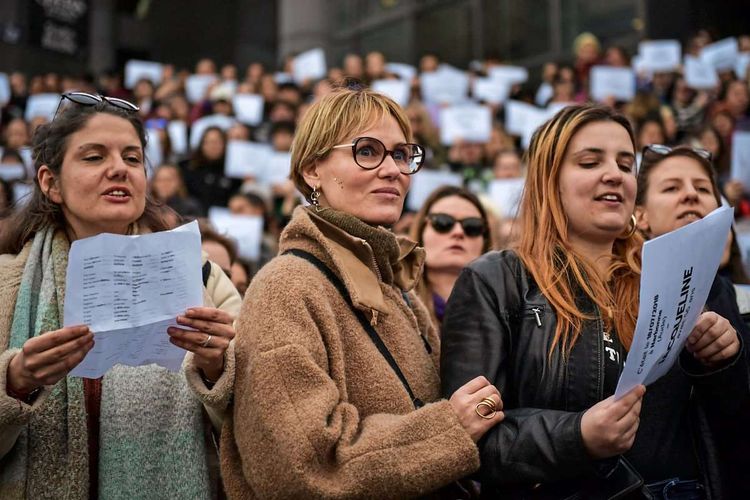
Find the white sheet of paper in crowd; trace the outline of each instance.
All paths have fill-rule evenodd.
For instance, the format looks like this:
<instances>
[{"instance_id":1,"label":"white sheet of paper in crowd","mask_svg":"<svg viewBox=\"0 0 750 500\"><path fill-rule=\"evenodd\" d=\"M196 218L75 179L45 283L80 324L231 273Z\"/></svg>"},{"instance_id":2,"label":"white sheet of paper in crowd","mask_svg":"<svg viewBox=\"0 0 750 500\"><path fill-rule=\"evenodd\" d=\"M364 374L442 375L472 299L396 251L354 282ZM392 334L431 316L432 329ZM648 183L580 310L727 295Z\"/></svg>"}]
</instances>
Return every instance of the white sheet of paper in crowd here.
<instances>
[{"instance_id":1,"label":"white sheet of paper in crowd","mask_svg":"<svg viewBox=\"0 0 750 500\"><path fill-rule=\"evenodd\" d=\"M719 79L716 69L710 64L705 62L698 58L690 56L685 56L683 69L685 82L688 87L699 90L716 88L719 83Z\"/></svg>"},{"instance_id":2,"label":"white sheet of paper in crowd","mask_svg":"<svg viewBox=\"0 0 750 500\"><path fill-rule=\"evenodd\" d=\"M8 75L5 73L0 73L0 106L4 106L10 100L11 96L11 92Z\"/></svg>"},{"instance_id":3,"label":"white sheet of paper in crowd","mask_svg":"<svg viewBox=\"0 0 750 500\"><path fill-rule=\"evenodd\" d=\"M638 384L647 385L657 380L671 369L704 306L717 271L733 219L733 209L729 207L720 207L702 219L676 230L646 242L643 246L639 312L633 341L615 393L617 400Z\"/></svg>"},{"instance_id":4,"label":"white sheet of paper in crowd","mask_svg":"<svg viewBox=\"0 0 750 500\"><path fill-rule=\"evenodd\" d=\"M66 294L64 306L64 326L86 324L95 334L95 344L80 364L71 371L70 375L89 378L99 378L117 363L133 366L155 363L174 371L179 370L186 352L170 343L166 329L171 325L177 326L176 318L188 308L202 305L201 241L197 223L195 221L174 230L136 236L104 234L76 241L71 245L66 278Z\"/></svg>"},{"instance_id":5,"label":"white sheet of paper in crowd","mask_svg":"<svg viewBox=\"0 0 750 500\"><path fill-rule=\"evenodd\" d=\"M526 123L530 114L537 108L531 104L522 101L514 100L509 100L504 104L505 116L505 128L508 133L521 137L526 129Z\"/></svg>"},{"instance_id":6,"label":"white sheet of paper in crowd","mask_svg":"<svg viewBox=\"0 0 750 500\"><path fill-rule=\"evenodd\" d=\"M411 177L411 186L407 198L407 208L415 212L419 210L429 195L438 188L444 186L461 186L463 182L462 174L445 171L426 170L424 169L417 174Z\"/></svg>"},{"instance_id":7,"label":"white sheet of paper in crowd","mask_svg":"<svg viewBox=\"0 0 750 500\"><path fill-rule=\"evenodd\" d=\"M209 219L215 228L221 233L225 234L237 242L239 255L243 258L251 261L255 261L259 259L263 232L263 218L259 216L236 215L231 213L226 207L210 207L208 213Z\"/></svg>"},{"instance_id":8,"label":"white sheet of paper in crowd","mask_svg":"<svg viewBox=\"0 0 750 500\"><path fill-rule=\"evenodd\" d=\"M161 63L157 62L138 60L129 60L125 65L125 73L124 84L127 89L132 89L140 79L148 79L155 85L159 85L161 82L163 74L163 66Z\"/></svg>"},{"instance_id":9,"label":"white sheet of paper in crowd","mask_svg":"<svg viewBox=\"0 0 750 500\"><path fill-rule=\"evenodd\" d=\"M735 73L739 79L746 79L748 75L748 69L750 66L750 53L744 52L738 54L734 70L735 70Z\"/></svg>"},{"instance_id":10,"label":"white sheet of paper in crowd","mask_svg":"<svg viewBox=\"0 0 750 500\"><path fill-rule=\"evenodd\" d=\"M401 106L404 107L408 104L411 91L411 86L408 81L396 79L381 79L373 81L371 86L373 90L389 97Z\"/></svg>"},{"instance_id":11,"label":"white sheet of paper in crowd","mask_svg":"<svg viewBox=\"0 0 750 500\"><path fill-rule=\"evenodd\" d=\"M24 179L27 175L27 170L25 165L21 163L0 163L0 179L7 181L16 181Z\"/></svg>"},{"instance_id":12,"label":"white sheet of paper in crowd","mask_svg":"<svg viewBox=\"0 0 750 500\"><path fill-rule=\"evenodd\" d=\"M169 136L172 151L178 155L182 155L188 153L188 137L187 126L185 122L181 120L171 120L167 126L167 132Z\"/></svg>"},{"instance_id":13,"label":"white sheet of paper in crowd","mask_svg":"<svg viewBox=\"0 0 750 500\"><path fill-rule=\"evenodd\" d=\"M284 72L278 72L274 73L274 82L280 85L286 83L293 83L294 79L292 75L288 73Z\"/></svg>"},{"instance_id":14,"label":"white sheet of paper in crowd","mask_svg":"<svg viewBox=\"0 0 750 500\"><path fill-rule=\"evenodd\" d=\"M700 53L700 59L704 62L711 65L718 71L733 69L735 65L739 52L738 42L735 37L730 37L718 41L703 47Z\"/></svg>"},{"instance_id":15,"label":"white sheet of paper in crowd","mask_svg":"<svg viewBox=\"0 0 750 500\"><path fill-rule=\"evenodd\" d=\"M28 122L37 117L44 117L50 122L53 118L56 110L60 102L60 95L53 93L43 93L28 96L24 118Z\"/></svg>"},{"instance_id":16,"label":"white sheet of paper in crowd","mask_svg":"<svg viewBox=\"0 0 750 500\"><path fill-rule=\"evenodd\" d=\"M327 68L324 49L320 48L315 48L302 53L293 59L293 76L294 80L297 84L301 84L307 80L317 80L325 77L327 72Z\"/></svg>"},{"instance_id":17,"label":"white sheet of paper in crowd","mask_svg":"<svg viewBox=\"0 0 750 500\"><path fill-rule=\"evenodd\" d=\"M451 145L457 141L474 142L483 143L489 141L492 128L492 114L489 107L480 105L468 104L470 105L459 105L447 107L440 110L440 139L442 144Z\"/></svg>"},{"instance_id":18,"label":"white sheet of paper in crowd","mask_svg":"<svg viewBox=\"0 0 750 500\"><path fill-rule=\"evenodd\" d=\"M412 81L417 74L417 70L415 66L404 63L397 63L393 62L391 63L387 63L385 66L386 71L399 76L400 79L411 84Z\"/></svg>"},{"instance_id":19,"label":"white sheet of paper in crowd","mask_svg":"<svg viewBox=\"0 0 750 500\"><path fill-rule=\"evenodd\" d=\"M248 177L252 177L261 180L265 174L265 169L273 151L270 145L266 144L247 141L232 140L228 141L225 159L225 176L233 178L244 179Z\"/></svg>"},{"instance_id":20,"label":"white sheet of paper in crowd","mask_svg":"<svg viewBox=\"0 0 750 500\"><path fill-rule=\"evenodd\" d=\"M23 182L15 182L13 186L13 190L14 200L17 206L25 203L29 200L34 188L34 184L29 181Z\"/></svg>"},{"instance_id":21,"label":"white sheet of paper in crowd","mask_svg":"<svg viewBox=\"0 0 750 500\"><path fill-rule=\"evenodd\" d=\"M488 187L488 195L491 201L498 210L501 217L515 218L517 216L525 183L525 178L513 178L509 179L495 179L491 181Z\"/></svg>"},{"instance_id":22,"label":"white sheet of paper in crowd","mask_svg":"<svg viewBox=\"0 0 750 500\"><path fill-rule=\"evenodd\" d=\"M188 101L192 103L197 103L202 101L208 99L208 91L209 87L218 81L218 76L214 74L190 74L185 81L185 91Z\"/></svg>"},{"instance_id":23,"label":"white sheet of paper in crowd","mask_svg":"<svg viewBox=\"0 0 750 500\"><path fill-rule=\"evenodd\" d=\"M523 148L525 149L529 147L532 137L536 130L552 117L557 112L558 108L554 105L551 104L548 108L538 108L534 106L527 109L523 132L521 135L521 143Z\"/></svg>"},{"instance_id":24,"label":"white sheet of paper in crowd","mask_svg":"<svg viewBox=\"0 0 750 500\"><path fill-rule=\"evenodd\" d=\"M210 127L218 127L225 131L232 127L236 122L235 118L219 114L213 114L200 118L194 122L190 130L190 138L189 140L190 148L194 150L199 146L201 139L206 129Z\"/></svg>"},{"instance_id":25,"label":"white sheet of paper in crowd","mask_svg":"<svg viewBox=\"0 0 750 500\"><path fill-rule=\"evenodd\" d=\"M271 151L268 157L260 183L270 186L282 184L289 180L289 177L291 169L291 153L287 152Z\"/></svg>"},{"instance_id":26,"label":"white sheet of paper in crowd","mask_svg":"<svg viewBox=\"0 0 750 500\"><path fill-rule=\"evenodd\" d=\"M504 65L490 67L487 71L488 77L496 81L502 82L510 86L526 82L528 79L528 71L525 67Z\"/></svg>"},{"instance_id":27,"label":"white sheet of paper in crowd","mask_svg":"<svg viewBox=\"0 0 750 500\"><path fill-rule=\"evenodd\" d=\"M635 95L636 85L636 80L635 73L632 68L623 67L601 66L595 66L591 68L590 77L591 97L598 101L603 101L609 97L613 97L619 101L632 101Z\"/></svg>"},{"instance_id":28,"label":"white sheet of paper in crowd","mask_svg":"<svg viewBox=\"0 0 750 500\"><path fill-rule=\"evenodd\" d=\"M651 71L658 72L671 71L679 68L682 58L681 43L677 40L668 39L670 40L659 40L643 41L639 43L639 49L638 54L640 57L638 63L639 68Z\"/></svg>"},{"instance_id":29,"label":"white sheet of paper in crowd","mask_svg":"<svg viewBox=\"0 0 750 500\"><path fill-rule=\"evenodd\" d=\"M257 126L261 123L263 118L264 102L262 95L256 94L236 94L233 98L232 103L236 118L243 123L252 126Z\"/></svg>"},{"instance_id":30,"label":"white sheet of paper in crowd","mask_svg":"<svg viewBox=\"0 0 750 500\"><path fill-rule=\"evenodd\" d=\"M511 89L511 84L487 77L478 77L473 80L472 87L472 95L475 100L486 102L492 104L498 104L507 100Z\"/></svg>"},{"instance_id":31,"label":"white sheet of paper in crowd","mask_svg":"<svg viewBox=\"0 0 750 500\"><path fill-rule=\"evenodd\" d=\"M732 137L731 158L731 177L732 179L741 181L746 188L750 187L750 131L743 131L739 130L734 132Z\"/></svg>"},{"instance_id":32,"label":"white sheet of paper in crowd","mask_svg":"<svg viewBox=\"0 0 750 500\"><path fill-rule=\"evenodd\" d=\"M159 130L151 128L146 130L147 140L146 149L145 153L148 167L147 172L150 177L154 169L161 165L164 162L162 142Z\"/></svg>"},{"instance_id":33,"label":"white sheet of paper in crowd","mask_svg":"<svg viewBox=\"0 0 750 500\"><path fill-rule=\"evenodd\" d=\"M469 76L464 72L449 67L440 69L434 72L424 73L420 76L420 82L422 95L425 102L431 104L456 104L466 101L469 88Z\"/></svg>"}]
</instances>

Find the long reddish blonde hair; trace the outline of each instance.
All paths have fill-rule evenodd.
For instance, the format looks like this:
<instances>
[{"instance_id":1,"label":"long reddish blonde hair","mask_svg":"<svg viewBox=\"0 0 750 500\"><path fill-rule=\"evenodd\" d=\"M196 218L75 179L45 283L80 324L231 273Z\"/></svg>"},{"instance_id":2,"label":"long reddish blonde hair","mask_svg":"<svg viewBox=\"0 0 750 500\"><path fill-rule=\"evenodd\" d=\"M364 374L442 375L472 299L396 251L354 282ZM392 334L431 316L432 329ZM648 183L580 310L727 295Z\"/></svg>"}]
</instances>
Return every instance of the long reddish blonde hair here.
<instances>
[{"instance_id":1,"label":"long reddish blonde hair","mask_svg":"<svg viewBox=\"0 0 750 500\"><path fill-rule=\"evenodd\" d=\"M560 172L570 140L585 125L596 122L613 122L623 125L636 149L632 127L625 117L606 107L595 105L567 106L539 128L534 135L526 155L528 171L521 207L521 235L515 246L515 250L552 306L557 316L557 323L549 357L560 344L566 357L579 337L583 321L594 318L579 309L576 303L576 293L583 293L596 304L607 328L614 327L621 342L629 349L633 336L637 316L640 274L640 252L643 241L638 233L616 240L613 246L613 258L606 276L601 276L592 263L572 247L568 235L568 219L563 209L559 189Z\"/></svg>"}]
</instances>

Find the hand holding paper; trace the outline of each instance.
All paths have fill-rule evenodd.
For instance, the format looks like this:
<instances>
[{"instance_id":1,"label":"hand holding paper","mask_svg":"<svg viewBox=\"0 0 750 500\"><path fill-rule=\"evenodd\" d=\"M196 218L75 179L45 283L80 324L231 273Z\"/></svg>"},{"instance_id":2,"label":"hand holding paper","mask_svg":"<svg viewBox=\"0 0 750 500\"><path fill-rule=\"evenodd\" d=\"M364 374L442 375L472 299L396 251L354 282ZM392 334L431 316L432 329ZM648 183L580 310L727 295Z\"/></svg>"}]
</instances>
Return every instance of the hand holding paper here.
<instances>
[{"instance_id":1,"label":"hand holding paper","mask_svg":"<svg viewBox=\"0 0 750 500\"><path fill-rule=\"evenodd\" d=\"M643 247L639 313L634 336L614 397L620 399L632 388L640 384L648 385L667 373L671 368L688 337L703 339L695 342L695 352L699 352L699 358L710 363L715 362L714 354L731 354L731 348L725 352L714 348L722 347L730 348L724 335L726 325L720 322L713 331L711 319L702 319L697 331L693 329L704 305L717 271L733 218L733 208L721 206L700 220L646 242ZM707 351L701 351L714 339L723 339Z\"/></svg>"},{"instance_id":2,"label":"hand holding paper","mask_svg":"<svg viewBox=\"0 0 750 500\"><path fill-rule=\"evenodd\" d=\"M50 386L55 384L64 377L83 360L86 355L94 346L94 335L86 325L78 325L66 327L39 335L31 338L25 342L23 348L11 361L8 368L8 385L16 391L28 393L42 386Z\"/></svg>"},{"instance_id":3,"label":"hand holding paper","mask_svg":"<svg viewBox=\"0 0 750 500\"><path fill-rule=\"evenodd\" d=\"M687 340L685 347L695 358L708 367L712 367L734 356L739 350L740 343L735 330L727 319L714 312L709 311L702 313Z\"/></svg>"}]
</instances>

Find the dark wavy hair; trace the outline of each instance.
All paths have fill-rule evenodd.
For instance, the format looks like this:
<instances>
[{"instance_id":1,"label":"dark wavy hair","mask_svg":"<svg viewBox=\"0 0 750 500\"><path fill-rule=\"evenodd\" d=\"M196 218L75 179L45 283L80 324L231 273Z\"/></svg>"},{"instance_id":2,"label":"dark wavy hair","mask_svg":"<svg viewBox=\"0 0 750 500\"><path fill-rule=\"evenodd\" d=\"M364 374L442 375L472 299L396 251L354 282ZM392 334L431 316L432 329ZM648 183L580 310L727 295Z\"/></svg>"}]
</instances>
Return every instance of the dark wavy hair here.
<instances>
[{"instance_id":1,"label":"dark wavy hair","mask_svg":"<svg viewBox=\"0 0 750 500\"><path fill-rule=\"evenodd\" d=\"M83 128L92 117L101 113L109 114L125 119L132 125L138 136L142 147L145 151L147 141L144 126L137 114L103 102L92 106L72 104L62 109L51 122L38 127L33 136L32 145L35 171L38 172L41 166L46 165L56 177L60 175L70 136ZM60 206L49 199L41 190L38 180L35 176L33 190L26 203L20 206L4 221L0 235L0 254L17 254L36 233L50 227L64 229L67 225L63 212ZM137 220L140 227L144 227L152 231L164 230L169 228L158 206L147 193L143 215Z\"/></svg>"}]
</instances>

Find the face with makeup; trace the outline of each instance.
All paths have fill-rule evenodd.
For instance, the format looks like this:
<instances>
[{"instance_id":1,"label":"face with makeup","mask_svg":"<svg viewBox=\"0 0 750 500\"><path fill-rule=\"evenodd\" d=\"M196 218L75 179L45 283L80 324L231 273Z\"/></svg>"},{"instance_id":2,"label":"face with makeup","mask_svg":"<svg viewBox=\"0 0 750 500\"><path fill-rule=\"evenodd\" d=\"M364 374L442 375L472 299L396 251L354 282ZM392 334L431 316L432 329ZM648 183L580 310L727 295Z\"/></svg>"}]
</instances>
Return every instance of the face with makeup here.
<instances>
[{"instance_id":1,"label":"face with makeup","mask_svg":"<svg viewBox=\"0 0 750 500\"><path fill-rule=\"evenodd\" d=\"M636 190L636 179L634 173L635 158L633 145L626 129L620 124L610 121L591 122L582 127L572 138L565 153L559 176L559 190L561 202L568 224L568 238L573 242L612 243L627 227L633 212Z\"/></svg>"}]
</instances>

